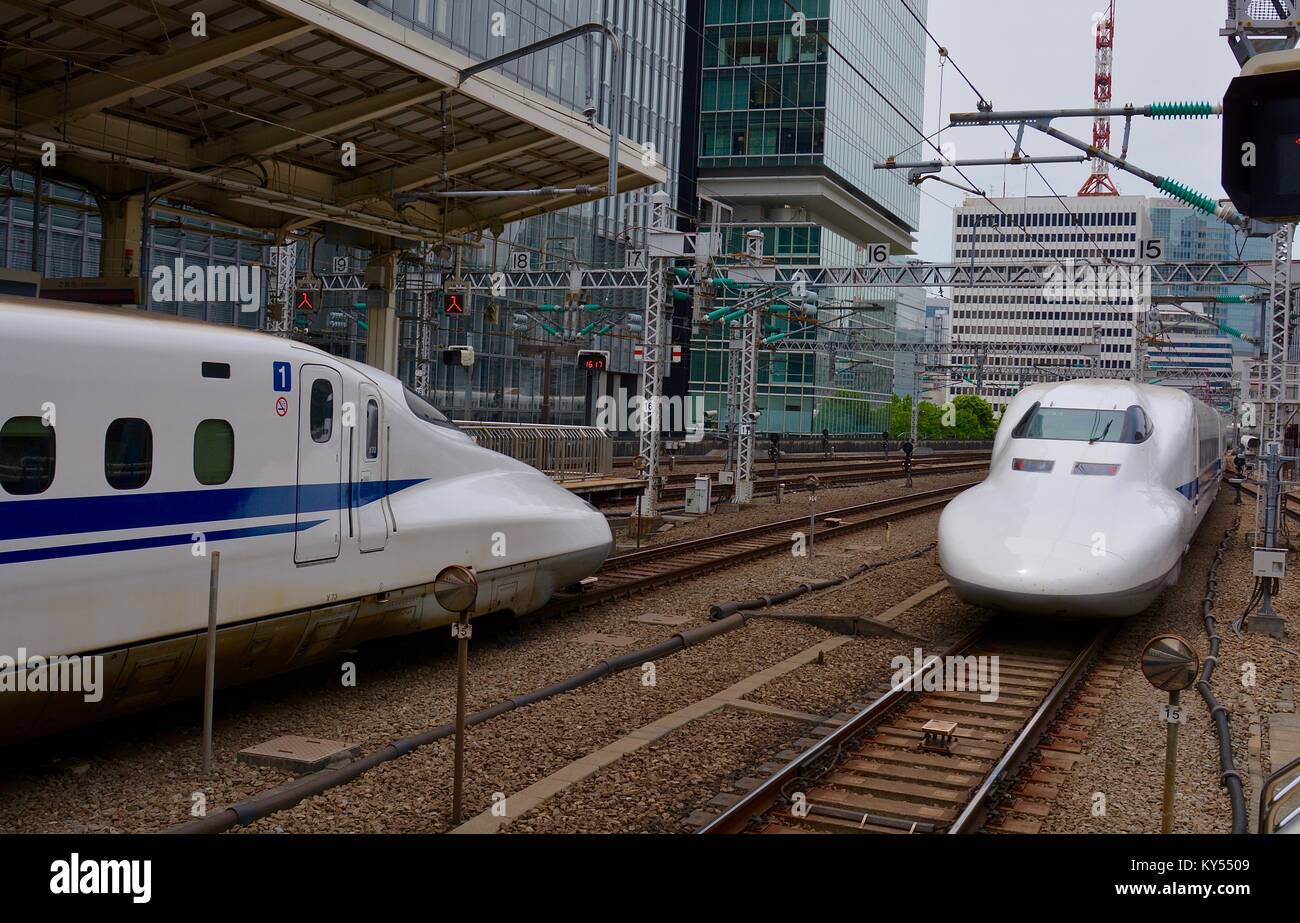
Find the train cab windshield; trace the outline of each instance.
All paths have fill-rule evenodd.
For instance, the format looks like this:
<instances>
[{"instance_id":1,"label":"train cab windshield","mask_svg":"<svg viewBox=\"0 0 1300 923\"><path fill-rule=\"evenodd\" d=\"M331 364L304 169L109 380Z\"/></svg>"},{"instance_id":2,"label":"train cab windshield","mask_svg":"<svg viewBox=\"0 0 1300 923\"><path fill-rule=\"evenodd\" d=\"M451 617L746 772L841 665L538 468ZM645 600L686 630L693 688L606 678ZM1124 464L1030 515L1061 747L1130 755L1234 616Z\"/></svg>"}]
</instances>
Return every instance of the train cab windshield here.
<instances>
[{"instance_id":1,"label":"train cab windshield","mask_svg":"<svg viewBox=\"0 0 1300 923\"><path fill-rule=\"evenodd\" d=\"M460 430L449 418L430 403L411 390L404 388L404 395L409 408L419 418L434 425L456 430Z\"/></svg>"},{"instance_id":2,"label":"train cab windshield","mask_svg":"<svg viewBox=\"0 0 1300 923\"><path fill-rule=\"evenodd\" d=\"M1105 442L1134 444L1144 442L1152 432L1149 418L1139 405L1132 405L1125 410L1104 410L1100 409L1044 407L1036 402L1017 425L1012 434L1012 438L1075 441L1091 443Z\"/></svg>"}]
</instances>

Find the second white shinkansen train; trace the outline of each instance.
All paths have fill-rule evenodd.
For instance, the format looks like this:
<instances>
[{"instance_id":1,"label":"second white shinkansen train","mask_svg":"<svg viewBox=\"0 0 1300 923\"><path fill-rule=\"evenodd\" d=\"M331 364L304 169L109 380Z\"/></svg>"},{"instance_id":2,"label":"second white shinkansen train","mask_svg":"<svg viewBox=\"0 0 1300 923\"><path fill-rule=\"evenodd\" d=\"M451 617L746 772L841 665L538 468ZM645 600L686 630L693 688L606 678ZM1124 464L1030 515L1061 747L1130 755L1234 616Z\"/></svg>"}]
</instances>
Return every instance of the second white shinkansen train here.
<instances>
[{"instance_id":1,"label":"second white shinkansen train","mask_svg":"<svg viewBox=\"0 0 1300 923\"><path fill-rule=\"evenodd\" d=\"M988 479L954 499L943 511L938 530L941 569L959 597L973 604L1017 612L1080 617L1115 617L1136 614L1179 577L1182 559L1218 490L1226 442L1222 415L1179 389L1119 381L1086 379L1031 386L1018 393L1005 410L996 436Z\"/></svg>"},{"instance_id":2,"label":"second white shinkansen train","mask_svg":"<svg viewBox=\"0 0 1300 923\"><path fill-rule=\"evenodd\" d=\"M220 551L218 683L237 683L311 663L368 639L425 630L454 620L432 596L432 581L447 564L469 565L481 581L476 612L528 612L600 568L613 542L604 516L533 468L480 447L394 377L295 342L266 335L136 312L3 297L0 307L0 691L0 744L200 692L203 685L211 552ZM92 654L103 669L101 699L51 692L37 659Z\"/></svg>"}]
</instances>

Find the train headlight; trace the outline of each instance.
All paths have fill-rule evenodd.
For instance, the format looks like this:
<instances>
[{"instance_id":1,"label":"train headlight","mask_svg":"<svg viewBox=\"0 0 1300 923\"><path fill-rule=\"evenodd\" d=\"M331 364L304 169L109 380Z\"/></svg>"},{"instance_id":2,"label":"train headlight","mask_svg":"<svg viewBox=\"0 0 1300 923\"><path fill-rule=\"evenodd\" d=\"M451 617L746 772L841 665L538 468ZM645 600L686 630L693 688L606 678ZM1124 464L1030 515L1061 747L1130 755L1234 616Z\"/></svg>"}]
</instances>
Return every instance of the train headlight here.
<instances>
[{"instance_id":1,"label":"train headlight","mask_svg":"<svg viewBox=\"0 0 1300 923\"><path fill-rule=\"evenodd\" d=\"M1013 470L1020 471L1043 473L1049 473L1053 470L1054 462L1049 460L1036 460L1032 459L1014 458L1012 466Z\"/></svg>"},{"instance_id":2,"label":"train headlight","mask_svg":"<svg viewBox=\"0 0 1300 923\"><path fill-rule=\"evenodd\" d=\"M1120 468L1120 464L1090 463L1076 462L1071 474L1082 475L1111 476L1116 475Z\"/></svg>"}]
</instances>

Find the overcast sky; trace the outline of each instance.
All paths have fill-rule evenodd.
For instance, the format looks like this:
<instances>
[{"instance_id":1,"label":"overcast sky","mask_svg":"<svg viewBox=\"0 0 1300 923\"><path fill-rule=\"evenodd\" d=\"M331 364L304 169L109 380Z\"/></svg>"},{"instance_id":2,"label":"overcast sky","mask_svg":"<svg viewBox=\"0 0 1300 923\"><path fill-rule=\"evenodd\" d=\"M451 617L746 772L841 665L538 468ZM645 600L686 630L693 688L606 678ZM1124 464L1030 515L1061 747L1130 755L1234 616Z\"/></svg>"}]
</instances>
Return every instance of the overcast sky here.
<instances>
[{"instance_id":1,"label":"overcast sky","mask_svg":"<svg viewBox=\"0 0 1300 923\"><path fill-rule=\"evenodd\" d=\"M929 0L929 30L996 109L1091 107L1095 51L1092 16L1106 7L1100 0ZM1225 39L1217 34L1227 17L1225 0L1117 0L1112 96L1114 105L1205 99L1217 103L1239 69ZM1134 119L1129 161L1159 175L1167 175L1214 198L1225 197L1219 180L1220 118L1199 120ZM964 198L960 191L928 179L923 185L918 257L943 262L951 258L952 207ZM929 40L924 130L934 132L952 111L974 111L977 99L951 65L944 69L940 110L939 54ZM1013 143L998 127L965 127L946 130L942 140L955 142L958 159L1006 156ZM1074 195L1087 175L1088 164L1046 164L1038 167L1060 195ZM1011 196L1051 194L1031 167L1005 168L1006 192ZM990 196L1003 194L1004 167L974 167L963 169ZM1072 154L1074 150L1037 132L1026 131L1025 150L1038 156ZM1122 194L1162 195L1147 183L1130 174L1111 171ZM1091 119L1068 119L1054 123L1063 132L1091 141ZM1118 155L1122 143L1123 119L1112 119L1112 151ZM931 159L932 148L924 155L909 159ZM943 176L961 181L950 169Z\"/></svg>"}]
</instances>

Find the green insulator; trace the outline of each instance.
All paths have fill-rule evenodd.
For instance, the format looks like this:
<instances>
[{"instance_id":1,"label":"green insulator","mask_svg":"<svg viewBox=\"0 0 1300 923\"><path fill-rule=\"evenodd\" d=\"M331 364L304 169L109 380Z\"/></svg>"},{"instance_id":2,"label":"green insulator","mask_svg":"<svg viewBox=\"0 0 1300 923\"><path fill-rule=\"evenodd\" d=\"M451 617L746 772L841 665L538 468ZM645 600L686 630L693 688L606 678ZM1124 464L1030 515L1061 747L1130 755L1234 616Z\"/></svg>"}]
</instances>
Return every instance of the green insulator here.
<instances>
[{"instance_id":1,"label":"green insulator","mask_svg":"<svg viewBox=\"0 0 1300 923\"><path fill-rule=\"evenodd\" d=\"M690 293L682 289L674 288L672 291L672 296L674 300L681 301L689 300L691 297Z\"/></svg>"},{"instance_id":2,"label":"green insulator","mask_svg":"<svg viewBox=\"0 0 1300 923\"><path fill-rule=\"evenodd\" d=\"M1246 297L1241 295L1223 295L1215 297L1216 303L1248 303Z\"/></svg>"},{"instance_id":3,"label":"green insulator","mask_svg":"<svg viewBox=\"0 0 1300 923\"><path fill-rule=\"evenodd\" d=\"M1158 187L1161 191L1194 207L1198 208L1212 216L1216 215L1217 203L1208 197L1172 180L1167 177L1162 177Z\"/></svg>"},{"instance_id":4,"label":"green insulator","mask_svg":"<svg viewBox=\"0 0 1300 923\"><path fill-rule=\"evenodd\" d=\"M1174 102L1152 103L1150 116L1157 119L1176 118L1204 118L1213 115L1213 105L1207 101L1195 101L1191 102Z\"/></svg>"},{"instance_id":5,"label":"green insulator","mask_svg":"<svg viewBox=\"0 0 1300 923\"><path fill-rule=\"evenodd\" d=\"M672 270L677 277L684 280L688 278L690 274L690 270L685 267L673 267Z\"/></svg>"}]
</instances>

